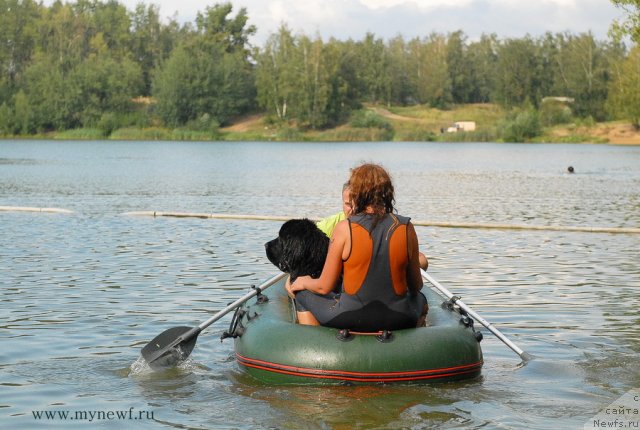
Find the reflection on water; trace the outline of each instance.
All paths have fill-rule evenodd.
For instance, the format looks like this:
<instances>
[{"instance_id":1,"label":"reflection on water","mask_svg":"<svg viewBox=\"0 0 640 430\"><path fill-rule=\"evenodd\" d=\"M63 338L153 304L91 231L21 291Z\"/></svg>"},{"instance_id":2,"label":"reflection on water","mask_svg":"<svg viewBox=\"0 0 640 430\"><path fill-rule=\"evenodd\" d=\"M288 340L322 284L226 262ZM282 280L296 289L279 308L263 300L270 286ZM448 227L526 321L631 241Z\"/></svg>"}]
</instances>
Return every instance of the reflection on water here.
<instances>
[{"instance_id":1,"label":"reflection on water","mask_svg":"<svg viewBox=\"0 0 640 430\"><path fill-rule=\"evenodd\" d=\"M478 380L449 384L352 387L272 387L261 385L239 372L233 357L233 343L218 340L228 321L222 320L203 331L189 360L176 369L151 373L139 359L140 350L149 340L171 326L199 324L275 272L264 256L263 244L276 235L280 222L126 217L121 213L137 210L244 213L319 217L339 210L339 191L350 167L364 159L383 162L395 177L399 212L424 220L633 227L640 228L640 148L568 145L331 144L10 142L0 142L0 205L69 208L77 212L73 215L0 212L0 410L2 427L34 428L33 410L154 410L154 419L136 422L136 427L203 428L579 428L602 407L640 383L639 331L640 236L567 232L417 228L422 251L430 258L430 274L537 359L521 367L515 354L485 331L483 375ZM46 427L68 427L69 421L48 421ZM563 173L569 163L577 168L574 176Z\"/></svg>"}]
</instances>

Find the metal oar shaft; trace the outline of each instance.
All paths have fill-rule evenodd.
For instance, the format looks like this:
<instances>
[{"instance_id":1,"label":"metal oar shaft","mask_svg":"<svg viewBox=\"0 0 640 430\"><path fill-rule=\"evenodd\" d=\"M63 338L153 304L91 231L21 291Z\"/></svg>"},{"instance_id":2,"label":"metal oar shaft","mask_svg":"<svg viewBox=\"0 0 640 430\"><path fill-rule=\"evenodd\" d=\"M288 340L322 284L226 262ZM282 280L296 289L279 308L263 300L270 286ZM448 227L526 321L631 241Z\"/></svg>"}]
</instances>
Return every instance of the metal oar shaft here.
<instances>
[{"instance_id":1,"label":"metal oar shaft","mask_svg":"<svg viewBox=\"0 0 640 430\"><path fill-rule=\"evenodd\" d=\"M191 353L195 345L197 338L201 331L225 315L252 298L258 295L265 289L274 284L285 276L285 273L280 273L254 289L249 293L235 301L198 326L194 327L181 326L169 328L157 336L142 349L142 356L151 367L160 369L161 368L171 367L186 359Z\"/></svg>"},{"instance_id":2,"label":"metal oar shaft","mask_svg":"<svg viewBox=\"0 0 640 430\"><path fill-rule=\"evenodd\" d=\"M258 295L261 291L269 287L277 282L287 275L286 273L279 273L263 283L259 286L255 288L244 296L238 299L223 309L218 312L210 318L199 325L198 329L203 330L210 325L220 319L228 313L249 300L253 297Z\"/></svg>"},{"instance_id":3,"label":"metal oar shaft","mask_svg":"<svg viewBox=\"0 0 640 430\"><path fill-rule=\"evenodd\" d=\"M525 361L530 359L533 357L524 351L512 342L488 321L484 319L458 298L457 298L449 291L425 271L421 269L422 276L441 292L449 299L454 299L455 304L465 311L469 315L490 331L511 349L519 355Z\"/></svg>"}]
</instances>

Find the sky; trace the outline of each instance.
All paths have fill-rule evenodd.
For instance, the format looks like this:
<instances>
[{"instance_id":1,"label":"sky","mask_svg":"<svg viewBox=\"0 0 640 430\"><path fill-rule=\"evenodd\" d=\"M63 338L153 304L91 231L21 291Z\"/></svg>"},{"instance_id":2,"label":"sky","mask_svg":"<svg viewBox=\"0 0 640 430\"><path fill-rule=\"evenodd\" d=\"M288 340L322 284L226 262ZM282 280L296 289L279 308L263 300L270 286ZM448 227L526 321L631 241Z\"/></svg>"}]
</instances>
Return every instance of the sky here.
<instances>
[{"instance_id":1,"label":"sky","mask_svg":"<svg viewBox=\"0 0 640 430\"><path fill-rule=\"evenodd\" d=\"M597 39L605 40L612 20L623 18L623 13L608 0L231 0L234 10L233 17L242 6L247 9L249 22L257 27L258 31L252 40L253 44L259 46L284 23L296 34L303 33L311 37L319 35L326 41L330 38L362 40L368 31L385 40L401 34L405 39L425 37L434 32L447 33L462 30L471 40L477 40L481 35L494 33L500 38L521 38L528 34L535 37L548 32L570 32L576 34L591 31ZM146 4L154 4L159 6L162 17L176 16L178 22L193 22L197 12L203 12L206 7L223 1L181 0L142 0ZM120 0L131 11L140 0Z\"/></svg>"}]
</instances>

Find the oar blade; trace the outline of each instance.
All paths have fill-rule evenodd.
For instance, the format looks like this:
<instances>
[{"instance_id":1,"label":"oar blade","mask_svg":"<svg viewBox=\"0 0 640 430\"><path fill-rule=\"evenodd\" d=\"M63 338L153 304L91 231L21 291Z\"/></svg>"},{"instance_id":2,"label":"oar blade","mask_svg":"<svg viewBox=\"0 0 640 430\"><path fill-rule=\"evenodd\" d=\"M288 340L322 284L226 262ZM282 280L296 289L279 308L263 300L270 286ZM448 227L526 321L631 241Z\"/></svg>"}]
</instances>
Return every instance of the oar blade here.
<instances>
[{"instance_id":1,"label":"oar blade","mask_svg":"<svg viewBox=\"0 0 640 430\"><path fill-rule=\"evenodd\" d=\"M186 359L191 353L195 345L200 330L196 328L184 326L178 326L166 330L157 336L142 349L141 353L146 362L154 369L159 369L173 367Z\"/></svg>"}]
</instances>

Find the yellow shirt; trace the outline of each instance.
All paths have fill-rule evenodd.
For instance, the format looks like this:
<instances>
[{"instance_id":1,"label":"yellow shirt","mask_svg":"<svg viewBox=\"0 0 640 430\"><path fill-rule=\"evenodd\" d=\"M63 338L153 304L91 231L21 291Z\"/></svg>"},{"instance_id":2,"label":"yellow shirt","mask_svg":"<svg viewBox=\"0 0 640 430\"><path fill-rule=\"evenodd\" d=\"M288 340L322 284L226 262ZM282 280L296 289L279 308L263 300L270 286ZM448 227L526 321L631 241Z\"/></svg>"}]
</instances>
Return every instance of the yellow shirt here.
<instances>
[{"instance_id":1,"label":"yellow shirt","mask_svg":"<svg viewBox=\"0 0 640 430\"><path fill-rule=\"evenodd\" d=\"M331 216L325 218L321 220L316 223L319 229L323 231L330 238L336 225L341 221L346 219L345 213L341 210L340 212Z\"/></svg>"}]
</instances>

